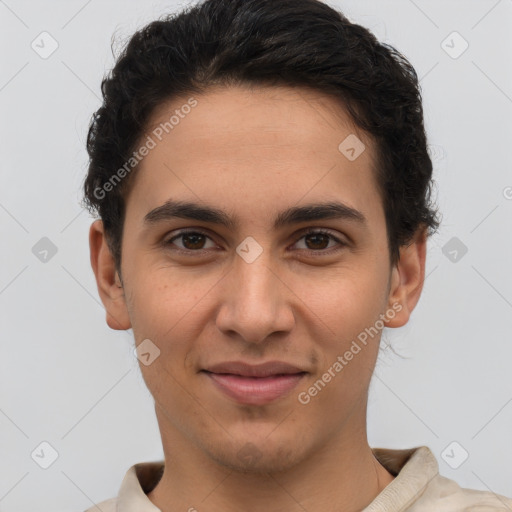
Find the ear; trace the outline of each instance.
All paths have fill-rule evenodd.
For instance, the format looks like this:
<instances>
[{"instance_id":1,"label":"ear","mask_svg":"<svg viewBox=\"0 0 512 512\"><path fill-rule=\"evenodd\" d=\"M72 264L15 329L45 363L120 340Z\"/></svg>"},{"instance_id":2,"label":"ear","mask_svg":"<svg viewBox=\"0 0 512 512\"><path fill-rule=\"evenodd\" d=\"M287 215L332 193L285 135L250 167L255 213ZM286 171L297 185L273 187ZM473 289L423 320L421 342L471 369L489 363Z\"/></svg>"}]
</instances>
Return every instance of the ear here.
<instances>
[{"instance_id":1,"label":"ear","mask_svg":"<svg viewBox=\"0 0 512 512\"><path fill-rule=\"evenodd\" d=\"M115 262L107 243L102 220L97 220L91 225L89 234L90 256L91 263L96 279L98 291L103 304L106 310L106 322L112 329L119 330L126 330L130 328L131 324L126 305L123 286L115 267Z\"/></svg>"},{"instance_id":2,"label":"ear","mask_svg":"<svg viewBox=\"0 0 512 512\"><path fill-rule=\"evenodd\" d=\"M400 256L399 260L392 270L390 289L388 300L388 307L394 310L396 314L394 317L385 321L386 327L400 327L406 324L409 320L411 314L419 300L423 287L425 276L426 244L427 236L427 232L426 228L422 226L417 231L409 245L405 245L400 248Z\"/></svg>"}]
</instances>

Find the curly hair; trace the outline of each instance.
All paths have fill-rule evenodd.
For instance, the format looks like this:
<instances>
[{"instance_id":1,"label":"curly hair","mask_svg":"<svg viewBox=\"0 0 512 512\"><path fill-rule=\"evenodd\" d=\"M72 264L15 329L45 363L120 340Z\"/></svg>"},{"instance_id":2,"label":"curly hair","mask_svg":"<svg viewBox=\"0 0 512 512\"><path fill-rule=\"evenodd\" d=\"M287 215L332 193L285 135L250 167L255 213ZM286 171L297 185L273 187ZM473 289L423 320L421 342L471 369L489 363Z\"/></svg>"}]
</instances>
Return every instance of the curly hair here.
<instances>
[{"instance_id":1,"label":"curly hair","mask_svg":"<svg viewBox=\"0 0 512 512\"><path fill-rule=\"evenodd\" d=\"M369 134L375 145L378 165L375 174L385 213L390 260L393 265L399 261L399 248L412 240L418 228L427 228L428 237L440 227L436 208L431 204L432 170L423 119L422 99L417 74L407 59L392 46L379 42L369 30L348 20L344 15L318 0L207 0L151 22L135 33L121 51L112 70L103 78L101 85L103 104L93 115L87 138L89 168L84 183L84 206L102 219L108 243L118 270L121 265L121 246L126 198L134 172L112 187L112 177L133 155L152 113L160 105L178 96L206 92L212 85L279 85L311 88L339 100L357 126Z\"/></svg>"}]
</instances>

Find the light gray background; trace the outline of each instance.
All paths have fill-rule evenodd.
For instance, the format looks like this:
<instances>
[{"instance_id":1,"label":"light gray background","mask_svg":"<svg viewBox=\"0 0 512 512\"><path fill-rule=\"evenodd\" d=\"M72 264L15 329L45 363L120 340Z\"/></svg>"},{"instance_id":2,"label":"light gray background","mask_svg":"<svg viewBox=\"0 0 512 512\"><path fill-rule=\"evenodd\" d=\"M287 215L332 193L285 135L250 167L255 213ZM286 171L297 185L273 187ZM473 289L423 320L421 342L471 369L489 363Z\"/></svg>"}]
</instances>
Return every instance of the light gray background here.
<instances>
[{"instance_id":1,"label":"light gray background","mask_svg":"<svg viewBox=\"0 0 512 512\"><path fill-rule=\"evenodd\" d=\"M0 206L1 235L0 268L1 353L0 364L0 511L26 512L36 510L79 511L116 494L125 472L132 464L163 457L151 397L143 382L133 351L132 333L109 330L90 267L87 236L92 218L80 208L81 186L87 163L85 137L91 114L100 106L100 78L112 66L111 37L116 32L117 46L148 21L186 4L160 1L52 1L0 0L0 43L1 173ZM403 52L416 67L423 89L426 122L435 168L438 201L444 217L440 232L430 241L424 294L408 326L384 334L403 359L388 349L382 351L371 387L369 411L369 445L401 448L428 445L437 456L441 473L465 486L512 496L512 378L511 374L512 260L512 175L511 171L512 101L512 0L422 0L368 1L346 0L329 2ZM455 440L470 456L456 471L445 462L442 451ZM48 59L41 58L30 46L46 30L60 45ZM440 45L455 30L470 44L467 50L455 60ZM30 456L46 440L59 454L49 469L42 469ZM31 250L42 237L48 237L57 248L57 254L42 263ZM455 263L442 253L442 248L455 236L469 249ZM452 38L446 42L457 52L462 41ZM463 449L456 446L452 459L460 457Z\"/></svg>"}]
</instances>

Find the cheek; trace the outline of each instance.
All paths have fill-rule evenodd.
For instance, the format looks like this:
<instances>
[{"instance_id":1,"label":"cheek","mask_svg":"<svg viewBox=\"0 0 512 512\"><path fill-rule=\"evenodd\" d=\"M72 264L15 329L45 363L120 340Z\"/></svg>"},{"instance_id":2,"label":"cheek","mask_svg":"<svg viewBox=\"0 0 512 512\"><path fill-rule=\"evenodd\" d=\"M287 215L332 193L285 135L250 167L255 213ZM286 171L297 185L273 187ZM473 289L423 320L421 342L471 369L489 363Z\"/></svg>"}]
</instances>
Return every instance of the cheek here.
<instances>
[{"instance_id":1,"label":"cheek","mask_svg":"<svg viewBox=\"0 0 512 512\"><path fill-rule=\"evenodd\" d=\"M164 321L168 326L172 324L173 320L177 321L184 314L189 302L194 299L194 294L187 285L186 280L177 279L178 273L171 268L167 269L153 270L145 264L140 267L137 273L133 273L130 285L130 309L132 314L137 317L140 323L157 327Z\"/></svg>"},{"instance_id":2,"label":"cheek","mask_svg":"<svg viewBox=\"0 0 512 512\"><path fill-rule=\"evenodd\" d=\"M324 324L331 334L335 334L341 340L346 340L374 322L381 312L387 301L387 282L388 276L375 260L365 257L365 261L357 262L334 270L318 279L313 275L294 280L292 287L304 302L304 306L317 316L317 323Z\"/></svg>"},{"instance_id":3,"label":"cheek","mask_svg":"<svg viewBox=\"0 0 512 512\"><path fill-rule=\"evenodd\" d=\"M166 366L177 363L179 355L183 367L183 359L190 348L192 340L196 340L205 320L207 313L206 309L210 303L208 293L218 280L210 278L200 279L179 272L172 268L161 268L154 271L149 270L143 275L139 275L131 282L129 308L134 335L138 343L147 338L153 341L161 351L162 359L166 361Z\"/></svg>"},{"instance_id":4,"label":"cheek","mask_svg":"<svg viewBox=\"0 0 512 512\"><path fill-rule=\"evenodd\" d=\"M157 347L158 355L150 365L144 365L141 359L139 366L146 385L159 404L169 400L176 405L185 400L182 405L187 406L183 390L189 377L184 364L191 349L191 340L198 338L191 333L192 324L197 317L194 313L200 298L197 293L188 289L184 282L177 282L169 278L172 268L152 274L148 271L143 277L133 281L130 309L134 337L138 344L147 338Z\"/></svg>"}]
</instances>

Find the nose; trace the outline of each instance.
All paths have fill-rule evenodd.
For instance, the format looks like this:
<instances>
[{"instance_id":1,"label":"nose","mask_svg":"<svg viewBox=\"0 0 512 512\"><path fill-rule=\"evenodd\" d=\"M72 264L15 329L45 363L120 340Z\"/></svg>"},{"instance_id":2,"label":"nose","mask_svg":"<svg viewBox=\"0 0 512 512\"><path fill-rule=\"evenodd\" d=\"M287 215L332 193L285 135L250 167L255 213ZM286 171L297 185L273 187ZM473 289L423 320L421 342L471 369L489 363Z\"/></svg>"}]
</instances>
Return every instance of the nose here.
<instances>
[{"instance_id":1,"label":"nose","mask_svg":"<svg viewBox=\"0 0 512 512\"><path fill-rule=\"evenodd\" d=\"M223 280L223 285L221 295L222 302L217 314L216 322L217 328L227 336L232 337L238 337L247 343L256 344L262 343L271 335L275 333L288 333L292 330L295 323L292 304L293 293L286 285L276 266L271 264L271 256L264 251L255 261L249 263L240 257L235 258L234 266Z\"/></svg>"}]
</instances>

